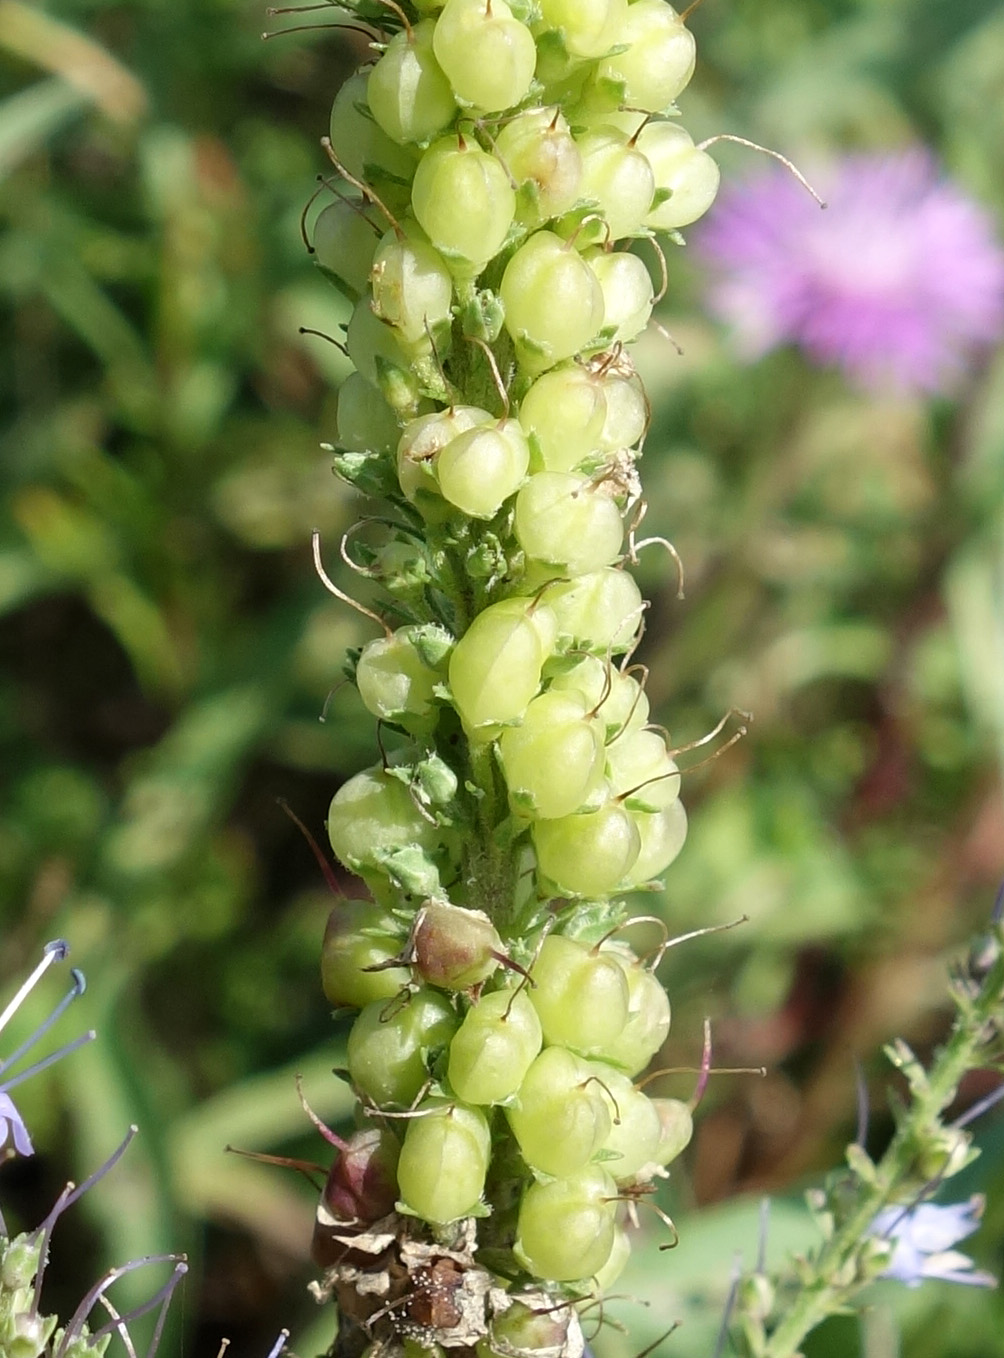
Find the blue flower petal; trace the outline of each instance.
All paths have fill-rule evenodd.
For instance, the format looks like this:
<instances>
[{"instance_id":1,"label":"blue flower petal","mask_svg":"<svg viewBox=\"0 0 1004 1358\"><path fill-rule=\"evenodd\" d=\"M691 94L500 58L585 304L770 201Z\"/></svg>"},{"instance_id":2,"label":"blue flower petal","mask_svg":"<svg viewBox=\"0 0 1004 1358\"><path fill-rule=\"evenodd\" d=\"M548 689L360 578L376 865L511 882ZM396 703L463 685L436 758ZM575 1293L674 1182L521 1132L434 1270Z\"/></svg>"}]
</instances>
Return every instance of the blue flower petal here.
<instances>
[{"instance_id":1,"label":"blue flower petal","mask_svg":"<svg viewBox=\"0 0 1004 1358\"><path fill-rule=\"evenodd\" d=\"M0 1148L5 1147L11 1139L16 1153L26 1157L34 1154L33 1146L25 1124L9 1095L0 1090Z\"/></svg>"}]
</instances>

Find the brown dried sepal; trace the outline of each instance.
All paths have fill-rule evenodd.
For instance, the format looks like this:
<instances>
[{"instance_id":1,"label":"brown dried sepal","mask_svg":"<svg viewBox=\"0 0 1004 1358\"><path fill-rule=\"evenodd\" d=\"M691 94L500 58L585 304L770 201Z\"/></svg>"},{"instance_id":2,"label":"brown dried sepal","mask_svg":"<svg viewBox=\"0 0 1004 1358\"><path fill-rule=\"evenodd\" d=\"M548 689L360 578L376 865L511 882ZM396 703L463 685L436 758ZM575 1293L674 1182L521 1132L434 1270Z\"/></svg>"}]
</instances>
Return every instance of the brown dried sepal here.
<instances>
[{"instance_id":1,"label":"brown dried sepal","mask_svg":"<svg viewBox=\"0 0 1004 1358\"><path fill-rule=\"evenodd\" d=\"M492 1284L491 1275L474 1260L475 1224L472 1218L456 1223L449 1246L415 1239L412 1232L424 1229L416 1220L394 1214L363 1231L333 1227L328 1233L329 1242L343 1246L344 1258L327 1269L323 1281L310 1286L319 1303L334 1297L341 1320L336 1353L349 1354L370 1350L384 1358L401 1358L405 1338L429 1348L472 1349L488 1332L487 1297Z\"/></svg>"}]
</instances>

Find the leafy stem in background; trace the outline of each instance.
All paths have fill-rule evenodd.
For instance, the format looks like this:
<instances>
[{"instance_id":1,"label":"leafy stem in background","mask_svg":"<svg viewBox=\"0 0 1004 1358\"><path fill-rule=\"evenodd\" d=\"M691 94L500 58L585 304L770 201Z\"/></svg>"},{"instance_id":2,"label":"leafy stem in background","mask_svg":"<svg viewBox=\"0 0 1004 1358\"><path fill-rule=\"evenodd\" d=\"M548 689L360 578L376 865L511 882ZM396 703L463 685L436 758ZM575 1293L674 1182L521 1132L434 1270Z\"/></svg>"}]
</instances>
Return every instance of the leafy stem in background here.
<instances>
[{"instance_id":1,"label":"leafy stem in background","mask_svg":"<svg viewBox=\"0 0 1004 1358\"><path fill-rule=\"evenodd\" d=\"M772 1280L759 1270L743 1276L733 1290L731 1309L738 1349L747 1358L795 1358L805 1337L827 1317L844 1312L861 1291L889 1268L900 1225L948 1179L960 1172L976 1157L964 1126L971 1116L946 1124L942 1118L955 1099L962 1079L970 1070L999 1063L998 1041L1004 1006L1004 935L998 922L991 937L971 958L969 966L954 979L950 992L958 1012L950 1035L927 1071L906 1044L899 1040L886 1049L889 1059L908 1081L909 1102L892 1104L897 1127L887 1150L877 1163L868 1156L860 1137L847 1148L847 1169L832 1175L825 1189L810 1192L809 1202L825 1240L815 1254L795 1260L793 1275ZM875 1227L879 1213L896 1203L903 1209L882 1232ZM957 1281L986 1281L980 1274Z\"/></svg>"}]
</instances>

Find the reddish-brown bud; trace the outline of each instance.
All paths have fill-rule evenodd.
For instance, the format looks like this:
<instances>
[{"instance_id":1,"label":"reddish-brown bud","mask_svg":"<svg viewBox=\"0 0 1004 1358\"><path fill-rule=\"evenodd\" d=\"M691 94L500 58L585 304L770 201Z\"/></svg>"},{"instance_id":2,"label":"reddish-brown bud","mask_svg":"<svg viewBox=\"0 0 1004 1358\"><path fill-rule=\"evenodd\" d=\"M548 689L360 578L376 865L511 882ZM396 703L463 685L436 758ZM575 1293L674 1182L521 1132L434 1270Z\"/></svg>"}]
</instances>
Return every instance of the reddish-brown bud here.
<instances>
[{"instance_id":1,"label":"reddish-brown bud","mask_svg":"<svg viewBox=\"0 0 1004 1358\"><path fill-rule=\"evenodd\" d=\"M502 948L500 937L486 913L436 901L428 901L419 913L413 935L414 965L428 984L452 990L466 990L485 981L498 966Z\"/></svg>"},{"instance_id":2,"label":"reddish-brown bud","mask_svg":"<svg viewBox=\"0 0 1004 1358\"><path fill-rule=\"evenodd\" d=\"M344 1258L347 1246L335 1236L348 1234L355 1228L360 1230L392 1212L398 1196L396 1171L399 1149L397 1141L392 1133L375 1128L364 1128L349 1137L330 1170L317 1211L312 1244L312 1256L319 1266L328 1267Z\"/></svg>"}]
</instances>

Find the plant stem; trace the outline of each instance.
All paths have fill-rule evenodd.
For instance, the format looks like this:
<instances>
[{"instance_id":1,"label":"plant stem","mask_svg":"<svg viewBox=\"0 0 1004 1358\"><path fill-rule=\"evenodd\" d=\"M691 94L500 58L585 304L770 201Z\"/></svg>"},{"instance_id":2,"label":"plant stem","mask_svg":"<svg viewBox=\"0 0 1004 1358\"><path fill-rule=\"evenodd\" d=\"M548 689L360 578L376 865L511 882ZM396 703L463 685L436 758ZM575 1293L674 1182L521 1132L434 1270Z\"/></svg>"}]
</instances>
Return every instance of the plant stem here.
<instances>
[{"instance_id":1,"label":"plant stem","mask_svg":"<svg viewBox=\"0 0 1004 1358\"><path fill-rule=\"evenodd\" d=\"M933 1066L925 1077L912 1068L909 1074L913 1097L910 1106L900 1115L898 1128L883 1158L875 1168L874 1180L868 1185L857 1175L852 1186L856 1200L852 1211L808 1265L796 1293L786 1305L783 1318L756 1353L758 1358L794 1358L804 1338L821 1322L844 1307L851 1297L875 1276L874 1266L869 1270L861 1247L877 1214L884 1206L903 1199L904 1191L915 1194L919 1177L922 1195L931 1178L917 1169L918 1150L932 1143L941 1129L940 1116L955 1098L963 1075L983 1062L988 1041L996 1036L1004 1007L1004 954L999 937L997 955L975 994L970 981L958 981L954 993L959 1012L950 1037L936 1055Z\"/></svg>"}]
</instances>

